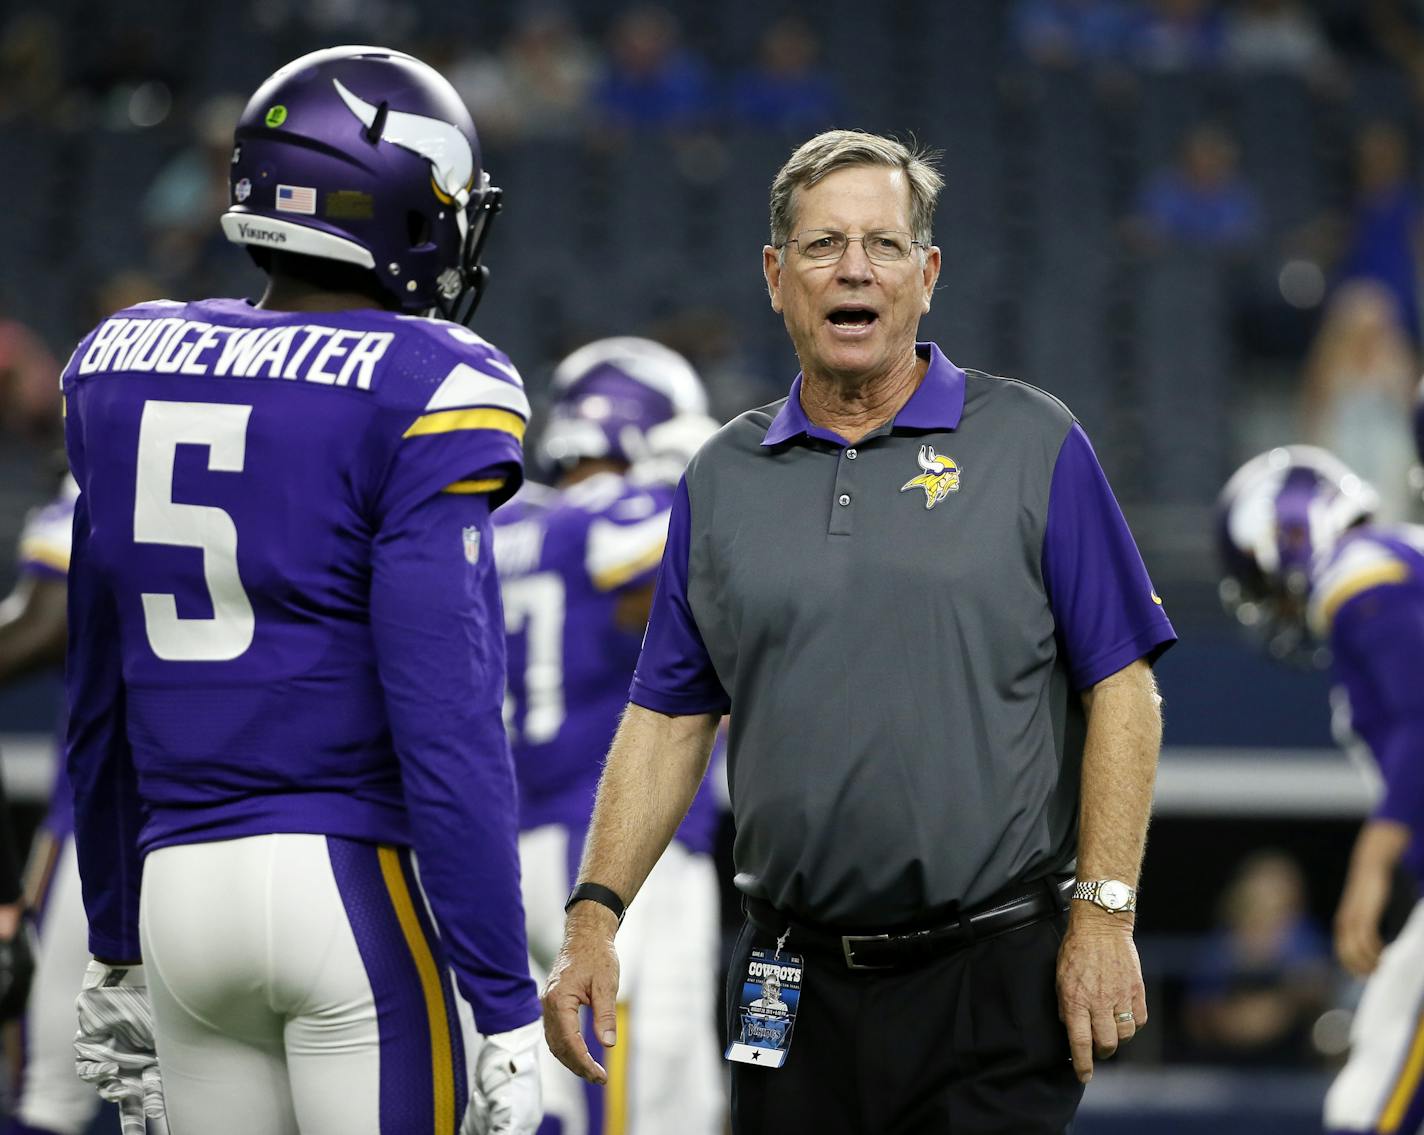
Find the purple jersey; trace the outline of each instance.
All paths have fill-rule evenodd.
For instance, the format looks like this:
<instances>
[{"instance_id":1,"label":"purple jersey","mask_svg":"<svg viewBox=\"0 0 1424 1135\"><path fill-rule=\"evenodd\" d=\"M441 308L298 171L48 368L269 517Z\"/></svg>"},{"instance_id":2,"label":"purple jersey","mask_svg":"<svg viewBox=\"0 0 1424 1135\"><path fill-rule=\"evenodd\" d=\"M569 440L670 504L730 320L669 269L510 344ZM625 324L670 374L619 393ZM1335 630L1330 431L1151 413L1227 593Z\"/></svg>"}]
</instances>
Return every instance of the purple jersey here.
<instances>
[{"instance_id":1,"label":"purple jersey","mask_svg":"<svg viewBox=\"0 0 1424 1135\"><path fill-rule=\"evenodd\" d=\"M1380 767L1385 791L1374 815L1408 825L1414 834L1404 860L1420 880L1424 882L1424 701L1419 678L1424 669L1424 528L1400 525L1362 527L1351 532L1314 568L1310 615L1316 632L1329 637L1334 677L1348 697L1351 730L1365 742Z\"/></svg>"},{"instance_id":2,"label":"purple jersey","mask_svg":"<svg viewBox=\"0 0 1424 1135\"><path fill-rule=\"evenodd\" d=\"M504 595L509 671L507 715L520 792L520 826L523 831L554 823L582 830L588 824L600 771L627 700L627 690L640 650L641 628L619 625L619 600L633 589L652 587L662 557L673 491L666 483L639 485L618 474L604 472L560 491L530 485L496 520L496 553ZM693 851L710 851L715 824L715 802L705 780L677 837Z\"/></svg>"},{"instance_id":3,"label":"purple jersey","mask_svg":"<svg viewBox=\"0 0 1424 1135\"><path fill-rule=\"evenodd\" d=\"M69 568L74 508L79 489L71 476L66 476L59 492L52 501L36 509L27 517L21 532L18 551L18 568L22 574L53 581L65 581ZM73 829L72 793L61 760L57 765L45 825L55 840L65 839Z\"/></svg>"},{"instance_id":4,"label":"purple jersey","mask_svg":"<svg viewBox=\"0 0 1424 1135\"><path fill-rule=\"evenodd\" d=\"M513 774L500 714L504 686L502 613L489 542L491 511L519 486L527 405L518 374L501 352L461 326L374 310L302 314L259 310L239 300L141 304L105 321L82 342L64 371L67 449L79 488L70 586L68 767L75 791L77 838L94 953L119 960L138 956L137 899L141 853L164 846L278 832L307 832L412 848L458 979L483 1033L502 1031L534 1020L538 1005L528 976L515 842Z\"/></svg>"}]
</instances>

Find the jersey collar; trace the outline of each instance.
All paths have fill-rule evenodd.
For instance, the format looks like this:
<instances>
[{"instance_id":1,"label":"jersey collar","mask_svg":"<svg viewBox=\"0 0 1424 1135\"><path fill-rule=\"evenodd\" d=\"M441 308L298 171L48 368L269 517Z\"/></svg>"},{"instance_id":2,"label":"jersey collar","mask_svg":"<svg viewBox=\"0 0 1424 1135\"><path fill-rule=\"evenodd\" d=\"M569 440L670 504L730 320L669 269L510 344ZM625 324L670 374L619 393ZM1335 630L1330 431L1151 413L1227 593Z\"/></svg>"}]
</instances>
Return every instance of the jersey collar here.
<instances>
[{"instance_id":1,"label":"jersey collar","mask_svg":"<svg viewBox=\"0 0 1424 1135\"><path fill-rule=\"evenodd\" d=\"M962 416L965 394L965 373L948 360L935 343L916 343L917 356L928 359L929 366L919 386L894 418L890 428L926 429L956 429ZM802 435L844 446L849 443L837 434L813 425L800 404L802 376L798 374L782 407L768 428L760 445L775 446Z\"/></svg>"}]
</instances>

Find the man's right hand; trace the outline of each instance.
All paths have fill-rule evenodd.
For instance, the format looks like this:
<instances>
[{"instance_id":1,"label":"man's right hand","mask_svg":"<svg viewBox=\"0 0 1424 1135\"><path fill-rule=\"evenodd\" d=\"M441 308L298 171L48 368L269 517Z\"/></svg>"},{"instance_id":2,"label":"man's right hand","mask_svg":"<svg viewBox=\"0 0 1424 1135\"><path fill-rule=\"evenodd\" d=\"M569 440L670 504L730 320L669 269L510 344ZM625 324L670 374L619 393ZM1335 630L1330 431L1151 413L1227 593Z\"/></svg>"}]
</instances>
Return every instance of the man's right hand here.
<instances>
[{"instance_id":1,"label":"man's right hand","mask_svg":"<svg viewBox=\"0 0 1424 1135\"><path fill-rule=\"evenodd\" d=\"M551 971L542 999L545 1036L552 1053L574 1073L594 1084L606 1084L607 1072L591 1055L579 1028L579 1007L590 1006L597 1035L605 1048L616 1044L616 1002L619 978L619 964L614 939L619 923L614 913L596 902L583 901L571 908L566 923L563 945Z\"/></svg>"}]
</instances>

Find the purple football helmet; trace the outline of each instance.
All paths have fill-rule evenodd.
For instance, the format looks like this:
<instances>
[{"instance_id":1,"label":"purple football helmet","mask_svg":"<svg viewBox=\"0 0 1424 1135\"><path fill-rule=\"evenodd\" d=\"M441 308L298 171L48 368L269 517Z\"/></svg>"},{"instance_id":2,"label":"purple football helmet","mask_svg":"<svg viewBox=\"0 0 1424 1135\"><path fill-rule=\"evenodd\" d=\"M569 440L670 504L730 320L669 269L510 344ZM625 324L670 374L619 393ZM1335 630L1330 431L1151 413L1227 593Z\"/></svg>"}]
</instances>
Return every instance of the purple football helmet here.
<instances>
[{"instance_id":1,"label":"purple football helmet","mask_svg":"<svg viewBox=\"0 0 1424 1135\"><path fill-rule=\"evenodd\" d=\"M662 344L639 337L616 337L591 342L570 354L556 367L551 386L552 410L540 444L540 456L549 466L566 469L583 459L603 458L632 464L654 455L655 446L649 439L658 426L684 416L706 417L707 401L701 380L686 358Z\"/></svg>"},{"instance_id":2,"label":"purple football helmet","mask_svg":"<svg viewBox=\"0 0 1424 1135\"><path fill-rule=\"evenodd\" d=\"M478 262L501 195L482 168L480 147L472 119L453 87L433 69L408 54L378 47L344 46L313 52L278 69L252 96L238 122L230 176L232 204L220 221L227 239L245 245L264 269L268 252L275 250L348 263L371 270L381 288L403 312L432 312L467 323L485 283L487 272Z\"/></svg>"},{"instance_id":3,"label":"purple football helmet","mask_svg":"<svg viewBox=\"0 0 1424 1135\"><path fill-rule=\"evenodd\" d=\"M1306 622L1312 560L1330 551L1347 530L1371 518L1378 506L1377 492L1331 453L1313 446L1294 445L1275 448L1250 460L1232 475L1218 498L1218 539L1224 574L1219 590L1224 607L1242 624L1258 635L1276 658L1299 661L1313 660Z\"/></svg>"}]
</instances>

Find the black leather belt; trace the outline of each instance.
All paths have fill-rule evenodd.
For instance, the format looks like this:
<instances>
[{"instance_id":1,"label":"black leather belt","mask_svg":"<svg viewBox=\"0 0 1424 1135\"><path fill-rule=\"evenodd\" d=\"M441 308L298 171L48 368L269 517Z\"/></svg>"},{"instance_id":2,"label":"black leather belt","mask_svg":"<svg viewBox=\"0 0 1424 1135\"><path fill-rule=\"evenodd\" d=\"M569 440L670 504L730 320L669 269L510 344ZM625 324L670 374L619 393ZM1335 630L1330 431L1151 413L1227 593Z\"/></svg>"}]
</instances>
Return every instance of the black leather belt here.
<instances>
[{"instance_id":1,"label":"black leather belt","mask_svg":"<svg viewBox=\"0 0 1424 1135\"><path fill-rule=\"evenodd\" d=\"M790 928L786 948L795 951L816 950L840 955L850 970L883 970L916 964L954 952L977 941L1024 927L1066 910L1073 885L1073 878L1064 880L1048 879L1022 886L1010 897L992 900L984 906L960 913L955 919L938 926L885 933L846 933L787 917L765 901L748 896L744 898L744 908L750 921L764 932L779 937Z\"/></svg>"}]
</instances>

